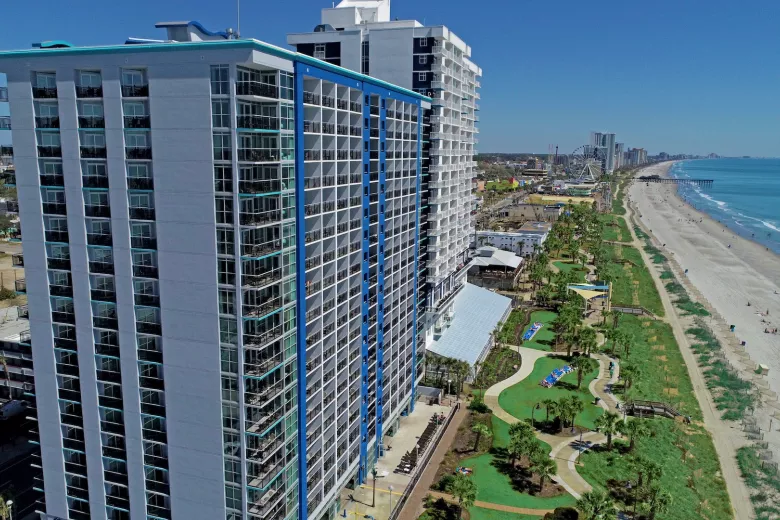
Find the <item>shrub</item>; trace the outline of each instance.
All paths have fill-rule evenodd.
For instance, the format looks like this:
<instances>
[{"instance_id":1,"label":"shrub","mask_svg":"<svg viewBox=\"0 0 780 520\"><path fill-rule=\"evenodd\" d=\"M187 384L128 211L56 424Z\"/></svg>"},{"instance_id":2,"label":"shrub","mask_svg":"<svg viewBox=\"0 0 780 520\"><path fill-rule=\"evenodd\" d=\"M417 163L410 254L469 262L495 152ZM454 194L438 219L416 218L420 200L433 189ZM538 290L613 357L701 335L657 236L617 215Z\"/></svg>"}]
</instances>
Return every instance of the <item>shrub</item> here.
<instances>
[{"instance_id":1,"label":"shrub","mask_svg":"<svg viewBox=\"0 0 780 520\"><path fill-rule=\"evenodd\" d=\"M454 475L449 474L443 476L438 482L435 486L436 490L443 492L447 492L455 479Z\"/></svg>"}]
</instances>

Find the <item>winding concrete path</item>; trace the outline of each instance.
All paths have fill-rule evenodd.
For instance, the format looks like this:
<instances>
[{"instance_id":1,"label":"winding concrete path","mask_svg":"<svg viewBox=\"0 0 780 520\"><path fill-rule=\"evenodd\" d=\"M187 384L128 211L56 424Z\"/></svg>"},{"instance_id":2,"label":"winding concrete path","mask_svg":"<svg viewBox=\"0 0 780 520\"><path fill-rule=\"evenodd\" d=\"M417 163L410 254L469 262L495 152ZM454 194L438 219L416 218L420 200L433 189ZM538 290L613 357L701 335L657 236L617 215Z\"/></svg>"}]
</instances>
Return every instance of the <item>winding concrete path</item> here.
<instances>
[{"instance_id":1,"label":"winding concrete path","mask_svg":"<svg viewBox=\"0 0 780 520\"><path fill-rule=\"evenodd\" d=\"M537 438L549 444L552 448L550 455L556 463L558 469L552 478L576 499L593 488L576 472L576 460L582 452L596 445L606 442L606 436L597 432L588 432L579 437L567 439L539 432L535 432ZM531 374L538 359L555 353L522 347L506 345L506 347L519 352L522 361L520 369L513 375L489 388L485 393L484 401L494 415L511 425L520 422L517 418L510 414L500 406L498 398L502 391L524 380ZM599 362L599 374L589 385L589 390L594 396L600 398L599 405L606 411L615 411L618 400L611 391L611 386L619 379L619 369L616 362L613 377L609 377L608 369L609 357L603 354L591 356Z\"/></svg>"}]
</instances>

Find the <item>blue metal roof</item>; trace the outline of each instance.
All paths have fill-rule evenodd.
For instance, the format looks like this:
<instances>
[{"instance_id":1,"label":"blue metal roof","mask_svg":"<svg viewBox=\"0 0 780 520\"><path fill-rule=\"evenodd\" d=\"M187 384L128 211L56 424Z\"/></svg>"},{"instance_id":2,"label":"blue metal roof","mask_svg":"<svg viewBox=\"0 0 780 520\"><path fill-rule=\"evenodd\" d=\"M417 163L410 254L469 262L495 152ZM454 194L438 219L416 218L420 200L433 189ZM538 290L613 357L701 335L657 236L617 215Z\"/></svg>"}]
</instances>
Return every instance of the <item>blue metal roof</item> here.
<instances>
[{"instance_id":1,"label":"blue metal roof","mask_svg":"<svg viewBox=\"0 0 780 520\"><path fill-rule=\"evenodd\" d=\"M440 338L427 348L438 355L465 361L472 365L479 360L483 350L498 322L503 319L510 309L511 302L509 298L471 284L467 283L460 293L456 296L453 308L453 316L451 325L444 331Z\"/></svg>"}]
</instances>

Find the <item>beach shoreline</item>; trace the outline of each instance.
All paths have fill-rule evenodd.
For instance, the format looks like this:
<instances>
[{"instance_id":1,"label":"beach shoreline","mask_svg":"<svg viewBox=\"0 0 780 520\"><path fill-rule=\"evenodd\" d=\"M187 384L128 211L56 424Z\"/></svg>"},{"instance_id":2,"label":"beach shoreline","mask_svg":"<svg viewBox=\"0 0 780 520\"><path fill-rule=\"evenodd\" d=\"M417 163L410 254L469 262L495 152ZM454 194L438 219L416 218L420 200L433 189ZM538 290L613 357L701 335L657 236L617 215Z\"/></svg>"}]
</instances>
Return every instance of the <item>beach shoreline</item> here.
<instances>
[{"instance_id":1,"label":"beach shoreline","mask_svg":"<svg viewBox=\"0 0 780 520\"><path fill-rule=\"evenodd\" d=\"M713 323L713 318L704 318L724 345L728 347L729 359L739 366L751 366L738 357L741 342L745 342L744 350L749 356L751 362L768 366L769 375L762 378L749 370L745 370L745 378L755 380L758 376L774 395L780 394L780 334L765 333L780 326L780 259L777 254L760 244L739 236L707 214L684 202L677 192L676 185L635 182L628 189L628 197L636 211L636 215L657 242L665 256L679 266L684 281L692 285L703 303L708 304L725 321L721 324ZM770 422L776 410L766 409L755 413L766 424L761 425L774 452L780 455L780 434L770 429ZM657 175L666 176L672 163L663 163L644 168L639 175ZM728 332L728 325L735 325L734 334Z\"/></svg>"}]
</instances>

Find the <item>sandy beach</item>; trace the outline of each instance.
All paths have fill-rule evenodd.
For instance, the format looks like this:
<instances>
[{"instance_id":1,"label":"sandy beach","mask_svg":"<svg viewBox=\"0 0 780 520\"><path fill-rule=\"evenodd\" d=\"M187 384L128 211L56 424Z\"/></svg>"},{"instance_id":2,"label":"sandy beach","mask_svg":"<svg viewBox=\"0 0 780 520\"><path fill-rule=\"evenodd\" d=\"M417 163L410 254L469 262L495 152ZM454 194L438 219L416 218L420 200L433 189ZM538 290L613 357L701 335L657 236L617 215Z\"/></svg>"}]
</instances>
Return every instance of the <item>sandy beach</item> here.
<instances>
[{"instance_id":1,"label":"sandy beach","mask_svg":"<svg viewBox=\"0 0 780 520\"><path fill-rule=\"evenodd\" d=\"M771 389L780 394L780 334L765 333L765 329L780 328L780 257L763 246L740 237L705 214L694 209L682 201L673 185L649 184L636 181L627 192L641 216L642 222L664 246L665 253L684 269L688 269L688 278L712 306L728 323L736 326L735 333L738 339L746 342L746 349L752 361L769 366L768 382ZM672 162L647 167L640 174L666 176ZM776 431L767 436L776 452L780 452L780 436ZM765 428L769 427L769 417L765 416Z\"/></svg>"}]
</instances>

